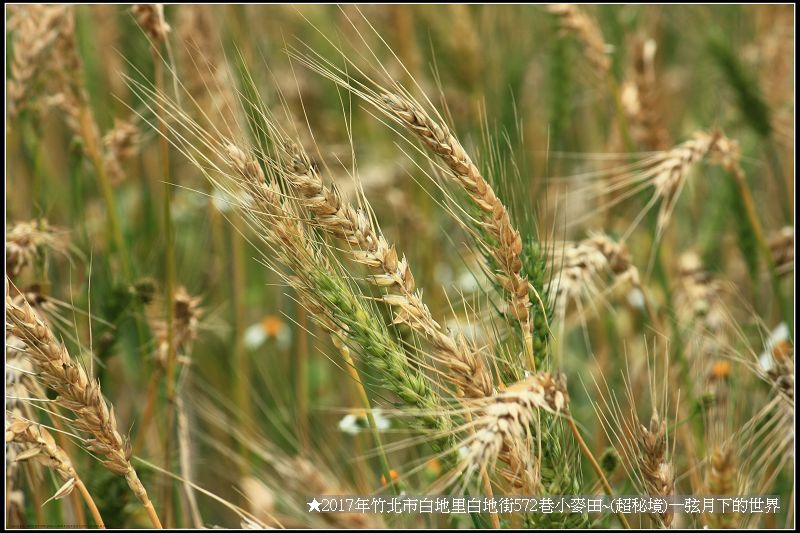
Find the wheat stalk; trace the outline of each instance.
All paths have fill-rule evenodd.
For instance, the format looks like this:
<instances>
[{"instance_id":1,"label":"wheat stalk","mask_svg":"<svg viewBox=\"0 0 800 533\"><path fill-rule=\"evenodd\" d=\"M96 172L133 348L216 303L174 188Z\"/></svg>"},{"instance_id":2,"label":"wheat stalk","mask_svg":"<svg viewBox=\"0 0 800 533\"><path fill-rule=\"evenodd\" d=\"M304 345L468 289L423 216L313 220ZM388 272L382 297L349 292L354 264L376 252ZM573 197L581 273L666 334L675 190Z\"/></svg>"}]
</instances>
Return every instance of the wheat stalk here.
<instances>
[{"instance_id":1,"label":"wheat stalk","mask_svg":"<svg viewBox=\"0 0 800 533\"><path fill-rule=\"evenodd\" d=\"M24 299L17 305L9 295L9 283L7 279L6 286L6 316L9 332L22 340L27 346L25 353L38 370L38 376L44 384L58 394L57 404L75 414L76 418L69 421L76 429L93 435L88 441L88 450L106 457L101 463L112 472L124 476L130 488L144 506L154 526L160 528L160 522L147 493L129 459L131 452L128 442L118 432L115 414L102 395L99 382L90 379L83 367L72 360L65 346L56 339L51 329Z\"/></svg>"}]
</instances>

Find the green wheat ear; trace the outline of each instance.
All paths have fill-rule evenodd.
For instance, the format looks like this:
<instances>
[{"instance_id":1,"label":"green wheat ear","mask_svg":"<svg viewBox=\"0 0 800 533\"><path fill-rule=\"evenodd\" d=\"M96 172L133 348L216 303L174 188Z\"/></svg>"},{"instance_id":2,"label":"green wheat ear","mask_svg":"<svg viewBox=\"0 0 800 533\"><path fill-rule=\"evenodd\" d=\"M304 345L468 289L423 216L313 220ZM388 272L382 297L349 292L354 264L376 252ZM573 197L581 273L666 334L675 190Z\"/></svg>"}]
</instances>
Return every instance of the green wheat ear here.
<instances>
[{"instance_id":1,"label":"green wheat ear","mask_svg":"<svg viewBox=\"0 0 800 533\"><path fill-rule=\"evenodd\" d=\"M525 239L521 256L523 263L523 271L527 277L532 287L530 291L531 311L533 330L533 343L534 359L538 369L550 369L552 362L549 355L550 326L553 314L553 308L546 281L550 266L546 251L546 246L529 235Z\"/></svg>"}]
</instances>

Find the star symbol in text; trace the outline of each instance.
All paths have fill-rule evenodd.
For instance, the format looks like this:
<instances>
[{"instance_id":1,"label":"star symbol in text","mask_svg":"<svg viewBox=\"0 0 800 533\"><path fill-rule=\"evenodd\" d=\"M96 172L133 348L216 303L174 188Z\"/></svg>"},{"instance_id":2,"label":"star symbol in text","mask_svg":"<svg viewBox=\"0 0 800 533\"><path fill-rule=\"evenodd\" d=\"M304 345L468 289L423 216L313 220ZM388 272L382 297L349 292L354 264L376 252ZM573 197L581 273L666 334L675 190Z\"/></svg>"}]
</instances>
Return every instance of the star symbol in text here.
<instances>
[{"instance_id":1,"label":"star symbol in text","mask_svg":"<svg viewBox=\"0 0 800 533\"><path fill-rule=\"evenodd\" d=\"M320 506L321 502L317 501L315 497L312 501L306 504L310 507L309 508L308 512L312 512L315 511L320 512Z\"/></svg>"}]
</instances>

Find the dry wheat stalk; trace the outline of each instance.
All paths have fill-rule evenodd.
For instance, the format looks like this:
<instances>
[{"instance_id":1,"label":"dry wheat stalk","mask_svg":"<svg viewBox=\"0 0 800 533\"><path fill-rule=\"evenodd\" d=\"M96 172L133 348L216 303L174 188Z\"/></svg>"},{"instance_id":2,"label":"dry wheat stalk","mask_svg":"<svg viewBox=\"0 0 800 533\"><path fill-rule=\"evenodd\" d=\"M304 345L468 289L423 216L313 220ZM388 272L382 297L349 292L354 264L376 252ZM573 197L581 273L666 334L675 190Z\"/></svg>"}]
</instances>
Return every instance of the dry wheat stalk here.
<instances>
[{"instance_id":1,"label":"dry wheat stalk","mask_svg":"<svg viewBox=\"0 0 800 533\"><path fill-rule=\"evenodd\" d=\"M599 76L603 77L608 74L611 66L611 61L608 54L611 48L605 41L599 27L581 8L573 4L552 4L548 6L548 11L558 17L562 35L573 35L582 46L589 61Z\"/></svg>"},{"instance_id":2,"label":"dry wheat stalk","mask_svg":"<svg viewBox=\"0 0 800 533\"><path fill-rule=\"evenodd\" d=\"M672 466L668 458L669 451L666 427L666 421L660 419L659 415L654 411L651 417L649 428L640 424L637 433L637 438L639 446L639 467L643 476L644 486L647 494L653 497L670 497L674 495L674 476ZM667 527L672 523L673 513L668 511L660 515L661 522Z\"/></svg>"},{"instance_id":3,"label":"dry wheat stalk","mask_svg":"<svg viewBox=\"0 0 800 533\"><path fill-rule=\"evenodd\" d=\"M15 461L21 461L33 459L48 467L61 476L66 481L53 495L52 499L60 499L66 497L77 487L90 510L98 527L104 528L104 524L97 508L91 496L73 466L69 457L56 443L54 439L46 429L38 424L12 413L6 413L6 422L5 439L6 443L16 443L23 446L25 450L15 455Z\"/></svg>"},{"instance_id":4,"label":"dry wheat stalk","mask_svg":"<svg viewBox=\"0 0 800 533\"><path fill-rule=\"evenodd\" d=\"M385 93L378 103L384 110L421 139L429 148L443 160L460 186L464 189L482 214L482 226L493 241L487 248L500 270L495 273L497 282L509 294L509 309L520 325L526 337L526 349L531 348L529 283L522 272L522 262L520 255L522 248L522 240L519 233L512 223L508 211L455 136L442 124L438 123L413 100L400 94Z\"/></svg>"},{"instance_id":5,"label":"dry wheat stalk","mask_svg":"<svg viewBox=\"0 0 800 533\"><path fill-rule=\"evenodd\" d=\"M111 471L125 477L131 489L147 510L153 524L160 528L160 523L146 492L129 460L131 453L128 441L122 437L118 431L113 407L109 407L102 395L99 383L89 378L84 368L72 360L64 345L56 339L51 329L24 299L19 305L9 296L7 280L6 291L6 316L9 332L22 340L27 346L25 354L38 370L38 376L44 385L57 393L57 404L75 414L76 418L70 420L70 425L93 436L87 441L89 450L105 457L102 464Z\"/></svg>"},{"instance_id":6,"label":"dry wheat stalk","mask_svg":"<svg viewBox=\"0 0 800 533\"><path fill-rule=\"evenodd\" d=\"M485 366L477 349L462 335L454 337L445 332L440 324L434 319L416 287L413 274L406 257L399 258L395 246L389 244L378 227L372 221L369 213L342 200L335 190L328 188L306 153L296 143L284 142L283 146L288 160L284 175L300 198L300 203L314 215L314 219L323 230L347 242L354 260L378 272L368 278L371 284L391 290L389 294L383 295L382 300L395 310L394 323L407 325L430 341L436 351L437 359L448 367L451 381L456 385L460 394L472 398L490 396L493 392L492 376Z\"/></svg>"},{"instance_id":7,"label":"dry wheat stalk","mask_svg":"<svg viewBox=\"0 0 800 533\"><path fill-rule=\"evenodd\" d=\"M156 43L160 43L165 41L171 28L166 22L164 14L164 4L133 4L131 11L135 18L137 23L149 36Z\"/></svg>"}]
</instances>

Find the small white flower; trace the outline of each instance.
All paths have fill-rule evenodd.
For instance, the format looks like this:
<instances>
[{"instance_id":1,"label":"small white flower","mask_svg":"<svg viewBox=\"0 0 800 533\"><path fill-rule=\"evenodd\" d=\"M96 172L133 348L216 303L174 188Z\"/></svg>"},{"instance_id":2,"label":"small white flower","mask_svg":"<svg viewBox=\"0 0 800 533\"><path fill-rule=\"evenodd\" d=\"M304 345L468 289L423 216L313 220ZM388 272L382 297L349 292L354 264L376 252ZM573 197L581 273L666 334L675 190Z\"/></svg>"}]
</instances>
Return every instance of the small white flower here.
<instances>
[{"instance_id":1,"label":"small white flower","mask_svg":"<svg viewBox=\"0 0 800 533\"><path fill-rule=\"evenodd\" d=\"M764 350L759 357L759 366L765 371L771 370L774 366L773 354L776 348L783 342L788 341L789 335L787 324L782 321L770 334L765 343Z\"/></svg>"},{"instance_id":2,"label":"small white flower","mask_svg":"<svg viewBox=\"0 0 800 533\"><path fill-rule=\"evenodd\" d=\"M643 292L637 287L630 290L627 294L627 299L631 306L638 309L645 309L645 300Z\"/></svg>"},{"instance_id":3,"label":"small white flower","mask_svg":"<svg viewBox=\"0 0 800 533\"><path fill-rule=\"evenodd\" d=\"M369 429L369 421L364 411L354 414L348 414L341 419L338 425L340 431L349 434L354 435ZM377 431L382 432L388 430L391 425L391 421L383 415L380 409L374 409L372 413L375 421Z\"/></svg>"},{"instance_id":4,"label":"small white flower","mask_svg":"<svg viewBox=\"0 0 800 533\"><path fill-rule=\"evenodd\" d=\"M246 348L252 351L258 348L264 344L268 337L267 333L260 322L250 326L245 330L244 337L244 343Z\"/></svg>"},{"instance_id":5,"label":"small white flower","mask_svg":"<svg viewBox=\"0 0 800 533\"><path fill-rule=\"evenodd\" d=\"M245 330L244 337L244 344L250 350L254 350L260 347L268 340L273 339L276 341L278 348L283 350L288 349L291 343L291 330L280 318L274 315L268 315L258 322L250 326Z\"/></svg>"},{"instance_id":6,"label":"small white flower","mask_svg":"<svg viewBox=\"0 0 800 533\"><path fill-rule=\"evenodd\" d=\"M340 420L338 426L340 431L349 434L354 435L360 432L362 428L359 425L358 417L352 414L348 414Z\"/></svg>"}]
</instances>

